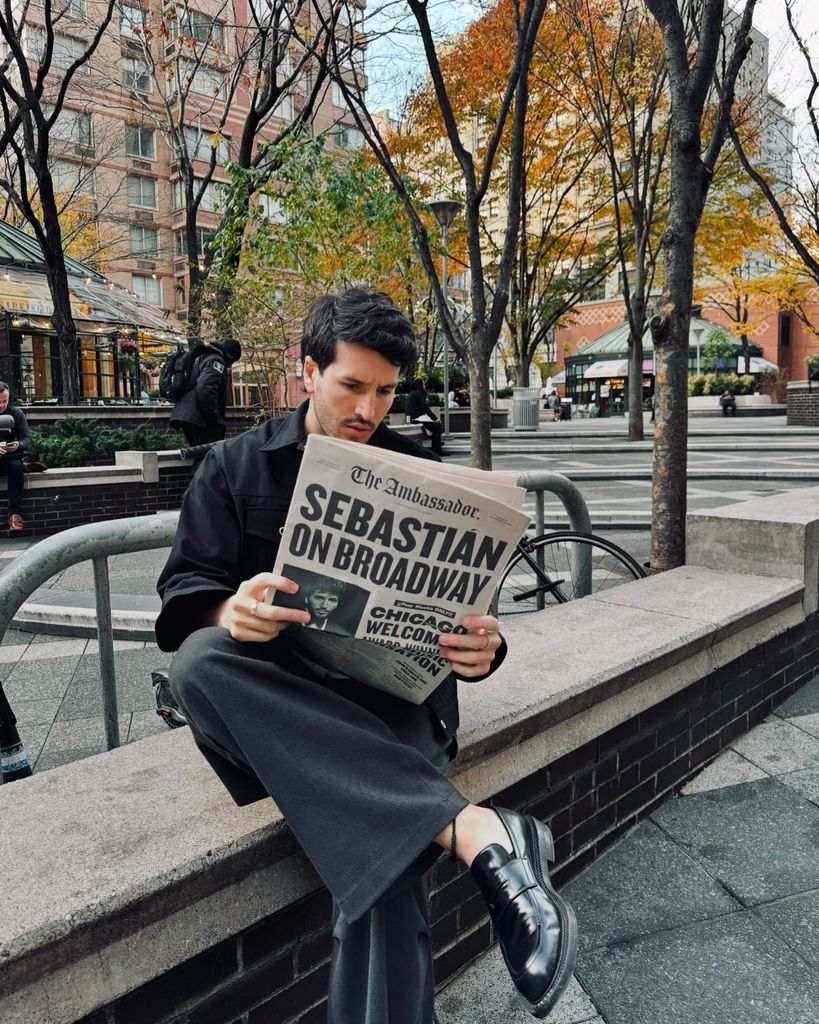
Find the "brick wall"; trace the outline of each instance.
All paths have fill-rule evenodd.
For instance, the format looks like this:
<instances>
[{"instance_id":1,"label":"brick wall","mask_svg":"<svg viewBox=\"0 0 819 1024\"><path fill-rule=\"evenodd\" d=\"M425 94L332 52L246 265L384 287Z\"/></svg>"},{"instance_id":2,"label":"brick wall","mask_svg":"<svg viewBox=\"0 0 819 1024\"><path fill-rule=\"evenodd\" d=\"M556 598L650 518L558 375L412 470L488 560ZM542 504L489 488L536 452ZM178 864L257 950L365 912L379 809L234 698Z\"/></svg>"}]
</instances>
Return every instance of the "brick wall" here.
<instances>
[{"instance_id":1,"label":"brick wall","mask_svg":"<svg viewBox=\"0 0 819 1024\"><path fill-rule=\"evenodd\" d=\"M192 470L190 465L181 464L177 467L161 469L159 481L155 483L142 482L75 486L56 484L54 489L24 489L22 513L26 526L22 536L34 535L38 536L49 535L81 524L119 518L128 518L179 508L190 479ZM13 534L6 528L6 521L4 513L0 520L0 537L7 537Z\"/></svg>"},{"instance_id":2,"label":"brick wall","mask_svg":"<svg viewBox=\"0 0 819 1024\"><path fill-rule=\"evenodd\" d=\"M814 382L810 391L805 384L789 385L787 391L787 425L800 426L819 427L819 382Z\"/></svg>"},{"instance_id":3,"label":"brick wall","mask_svg":"<svg viewBox=\"0 0 819 1024\"><path fill-rule=\"evenodd\" d=\"M548 821L555 832L558 862L554 877L561 885L735 739L765 718L774 707L819 672L819 615L747 653L666 700L496 795L492 802L528 811ZM330 896L322 889L197 956L83 1020L80 1024L325 1024L330 951ZM442 858L430 873L433 947L437 982L444 981L491 946L492 934L485 908L467 872Z\"/></svg>"}]
</instances>

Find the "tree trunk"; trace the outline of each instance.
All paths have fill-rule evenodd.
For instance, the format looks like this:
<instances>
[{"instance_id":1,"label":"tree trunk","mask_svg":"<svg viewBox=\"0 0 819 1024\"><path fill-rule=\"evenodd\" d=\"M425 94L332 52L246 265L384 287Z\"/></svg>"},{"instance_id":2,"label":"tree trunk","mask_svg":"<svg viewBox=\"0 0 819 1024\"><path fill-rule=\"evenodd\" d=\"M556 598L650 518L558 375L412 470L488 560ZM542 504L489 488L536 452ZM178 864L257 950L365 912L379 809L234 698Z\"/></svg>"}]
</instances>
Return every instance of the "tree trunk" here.
<instances>
[{"instance_id":1,"label":"tree trunk","mask_svg":"<svg viewBox=\"0 0 819 1024\"><path fill-rule=\"evenodd\" d=\"M471 466L490 471L492 465L490 389L489 384L489 361L487 356L482 353L473 354L476 339L473 338L468 353L468 365L470 385L471 440Z\"/></svg>"},{"instance_id":2,"label":"tree trunk","mask_svg":"<svg viewBox=\"0 0 819 1024\"><path fill-rule=\"evenodd\" d=\"M642 335L632 329L629 338L628 373L628 402L629 406L628 437L629 441L644 441L644 432L642 398L643 364L643 348ZM630 323L635 324L643 324L645 315L645 301L643 297L632 295Z\"/></svg>"},{"instance_id":3,"label":"tree trunk","mask_svg":"<svg viewBox=\"0 0 819 1024\"><path fill-rule=\"evenodd\" d=\"M655 417L653 457L651 566L656 572L685 564L685 550L687 419L688 347L680 348L677 338L681 325L672 323L673 317L659 316L652 317L651 326L655 355ZM677 315L676 320L685 320L686 334L688 317Z\"/></svg>"},{"instance_id":4,"label":"tree trunk","mask_svg":"<svg viewBox=\"0 0 819 1024\"><path fill-rule=\"evenodd\" d=\"M54 307L52 321L57 334L60 353L63 402L68 405L78 405L81 399L80 378L80 358L78 337L71 310L69 288L59 229L55 232L50 231L50 226L46 226L44 251L46 276ZM56 209L54 215L56 220Z\"/></svg>"},{"instance_id":5,"label":"tree trunk","mask_svg":"<svg viewBox=\"0 0 819 1024\"><path fill-rule=\"evenodd\" d=\"M531 363L522 356L515 360L515 378L517 387L529 387L529 382Z\"/></svg>"},{"instance_id":6,"label":"tree trunk","mask_svg":"<svg viewBox=\"0 0 819 1024\"><path fill-rule=\"evenodd\" d=\"M655 420L652 494L653 498L651 556L652 569L659 571L683 565L685 560L686 481L687 473L687 393L690 319L693 293L694 242L706 192L705 169L699 157L699 133L692 129L692 133L673 140L671 201L667 228L662 239L666 268L665 285L658 315L651 318L651 327L655 350Z\"/></svg>"}]
</instances>

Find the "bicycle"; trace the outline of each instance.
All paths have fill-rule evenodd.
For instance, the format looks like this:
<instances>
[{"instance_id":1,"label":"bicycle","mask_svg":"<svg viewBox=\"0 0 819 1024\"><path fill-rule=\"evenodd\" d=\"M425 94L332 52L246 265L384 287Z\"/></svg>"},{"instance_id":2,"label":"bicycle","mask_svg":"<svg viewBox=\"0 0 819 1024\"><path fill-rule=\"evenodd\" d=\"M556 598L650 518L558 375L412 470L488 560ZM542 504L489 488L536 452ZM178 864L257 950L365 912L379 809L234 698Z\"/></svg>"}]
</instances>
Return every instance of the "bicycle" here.
<instances>
[{"instance_id":1,"label":"bicycle","mask_svg":"<svg viewBox=\"0 0 819 1024\"><path fill-rule=\"evenodd\" d=\"M645 578L648 574L631 555L613 542L594 535L566 530L521 539L502 576L498 592L498 614L500 618L529 613L603 591L632 580Z\"/></svg>"}]
</instances>

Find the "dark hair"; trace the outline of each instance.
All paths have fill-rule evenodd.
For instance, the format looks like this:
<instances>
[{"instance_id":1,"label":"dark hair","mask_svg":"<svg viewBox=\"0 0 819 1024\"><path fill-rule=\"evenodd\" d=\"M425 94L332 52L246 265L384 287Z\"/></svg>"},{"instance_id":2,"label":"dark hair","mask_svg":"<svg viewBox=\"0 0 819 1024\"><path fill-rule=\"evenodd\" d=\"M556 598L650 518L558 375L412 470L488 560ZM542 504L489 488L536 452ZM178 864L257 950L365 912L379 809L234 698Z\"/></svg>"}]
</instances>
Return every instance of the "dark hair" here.
<instances>
[{"instance_id":1,"label":"dark hair","mask_svg":"<svg viewBox=\"0 0 819 1024\"><path fill-rule=\"evenodd\" d=\"M9 384L2 381L0 381L0 393L5 392L10 392L10 388Z\"/></svg>"},{"instance_id":2,"label":"dark hair","mask_svg":"<svg viewBox=\"0 0 819 1024\"><path fill-rule=\"evenodd\" d=\"M311 303L304 323L301 350L302 361L310 356L322 372L335 358L337 341L351 342L373 350L405 373L413 371L417 360L417 348L412 326L386 293L359 288L353 288L336 295L322 296Z\"/></svg>"},{"instance_id":3,"label":"dark hair","mask_svg":"<svg viewBox=\"0 0 819 1024\"><path fill-rule=\"evenodd\" d=\"M333 578L328 578L320 577L304 583L303 588L305 595L305 599L308 599L318 592L324 592L340 596L346 589L347 584L340 580Z\"/></svg>"}]
</instances>

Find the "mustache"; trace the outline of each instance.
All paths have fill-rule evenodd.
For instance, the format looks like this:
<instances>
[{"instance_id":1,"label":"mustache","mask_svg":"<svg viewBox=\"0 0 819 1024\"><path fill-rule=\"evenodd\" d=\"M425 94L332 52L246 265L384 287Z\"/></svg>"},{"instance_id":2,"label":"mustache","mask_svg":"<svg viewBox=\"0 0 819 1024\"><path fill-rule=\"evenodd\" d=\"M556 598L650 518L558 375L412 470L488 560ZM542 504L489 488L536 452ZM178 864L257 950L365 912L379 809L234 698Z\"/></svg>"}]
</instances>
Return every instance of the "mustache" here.
<instances>
[{"instance_id":1,"label":"mustache","mask_svg":"<svg viewBox=\"0 0 819 1024\"><path fill-rule=\"evenodd\" d=\"M375 424L371 421L356 416L347 418L342 421L343 425L350 425L365 426L375 431Z\"/></svg>"}]
</instances>

